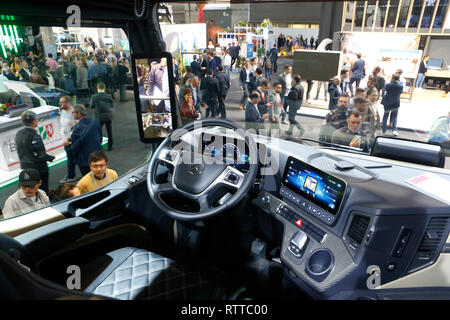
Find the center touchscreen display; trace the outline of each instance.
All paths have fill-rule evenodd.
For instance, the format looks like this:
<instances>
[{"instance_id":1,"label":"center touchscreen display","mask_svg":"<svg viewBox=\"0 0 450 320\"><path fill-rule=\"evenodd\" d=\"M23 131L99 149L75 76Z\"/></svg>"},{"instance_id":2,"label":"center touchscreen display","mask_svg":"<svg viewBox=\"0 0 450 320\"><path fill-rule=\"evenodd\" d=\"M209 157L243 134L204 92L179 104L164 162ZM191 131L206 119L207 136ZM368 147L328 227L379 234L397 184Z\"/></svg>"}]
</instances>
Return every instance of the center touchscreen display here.
<instances>
[{"instance_id":1,"label":"center touchscreen display","mask_svg":"<svg viewBox=\"0 0 450 320\"><path fill-rule=\"evenodd\" d=\"M289 157L285 170L283 178L283 184L295 192L318 205L324 209L334 214L336 214L339 210L340 205L344 196L346 187L346 182L329 174L291 157Z\"/></svg>"}]
</instances>

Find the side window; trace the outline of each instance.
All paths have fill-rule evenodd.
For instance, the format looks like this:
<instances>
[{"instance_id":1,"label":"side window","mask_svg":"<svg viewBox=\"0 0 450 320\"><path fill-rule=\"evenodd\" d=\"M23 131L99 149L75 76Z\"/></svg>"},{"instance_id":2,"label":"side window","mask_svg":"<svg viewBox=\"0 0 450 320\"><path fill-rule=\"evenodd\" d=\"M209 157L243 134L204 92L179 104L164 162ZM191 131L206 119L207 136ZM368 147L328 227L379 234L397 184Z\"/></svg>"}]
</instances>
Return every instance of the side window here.
<instances>
[{"instance_id":1,"label":"side window","mask_svg":"<svg viewBox=\"0 0 450 320\"><path fill-rule=\"evenodd\" d=\"M61 200L101 188L146 160L148 156L148 149L142 147L137 128L132 81L129 43L124 31L120 29L102 28L76 28L13 26L11 34L6 35L9 41L0 51L0 149L0 218L10 218L39 209Z\"/></svg>"}]
</instances>

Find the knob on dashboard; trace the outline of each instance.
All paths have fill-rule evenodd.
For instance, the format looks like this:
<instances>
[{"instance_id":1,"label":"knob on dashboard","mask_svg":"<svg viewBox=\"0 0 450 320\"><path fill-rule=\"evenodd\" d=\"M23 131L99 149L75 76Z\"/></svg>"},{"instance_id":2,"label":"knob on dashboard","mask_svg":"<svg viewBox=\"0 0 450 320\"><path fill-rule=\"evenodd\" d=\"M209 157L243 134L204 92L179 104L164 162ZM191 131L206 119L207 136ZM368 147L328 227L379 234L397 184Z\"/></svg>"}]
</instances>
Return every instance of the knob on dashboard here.
<instances>
[{"instance_id":1,"label":"knob on dashboard","mask_svg":"<svg viewBox=\"0 0 450 320\"><path fill-rule=\"evenodd\" d=\"M267 195L266 195L262 197L261 200L264 204L269 204L270 202L270 197Z\"/></svg>"}]
</instances>

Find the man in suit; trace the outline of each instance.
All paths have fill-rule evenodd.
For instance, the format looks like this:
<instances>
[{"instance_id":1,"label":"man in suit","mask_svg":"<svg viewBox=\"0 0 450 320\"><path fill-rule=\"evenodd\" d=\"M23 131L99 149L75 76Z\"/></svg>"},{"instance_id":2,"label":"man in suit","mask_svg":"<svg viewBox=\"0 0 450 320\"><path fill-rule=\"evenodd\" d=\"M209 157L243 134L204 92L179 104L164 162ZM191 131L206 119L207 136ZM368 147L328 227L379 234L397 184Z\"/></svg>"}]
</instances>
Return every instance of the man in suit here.
<instances>
[{"instance_id":1,"label":"man in suit","mask_svg":"<svg viewBox=\"0 0 450 320\"><path fill-rule=\"evenodd\" d=\"M245 65L241 70L240 72L239 79L239 83L241 91L243 91L243 96L241 99L240 104L240 108L244 110L246 105L248 101L248 97L251 92L249 90L249 85L251 80L254 76L254 75L250 68L250 60L246 60Z\"/></svg>"},{"instance_id":2,"label":"man in suit","mask_svg":"<svg viewBox=\"0 0 450 320\"><path fill-rule=\"evenodd\" d=\"M358 88L362 79L365 77L365 61L360 57L362 57L361 53L357 53L357 60L354 62L351 70L352 72L349 84L350 91L352 96L354 91L353 88L353 83L356 82L356 88Z\"/></svg>"},{"instance_id":3,"label":"man in suit","mask_svg":"<svg viewBox=\"0 0 450 320\"><path fill-rule=\"evenodd\" d=\"M199 56L198 62L200 65L200 78L201 78L205 77L206 71L206 70L208 67L208 62L201 53Z\"/></svg>"},{"instance_id":4,"label":"man in suit","mask_svg":"<svg viewBox=\"0 0 450 320\"><path fill-rule=\"evenodd\" d=\"M212 53L209 53L208 56L209 58L208 67L211 71L212 70L214 76L216 76L217 72L217 62L214 58Z\"/></svg>"},{"instance_id":5,"label":"man in suit","mask_svg":"<svg viewBox=\"0 0 450 320\"><path fill-rule=\"evenodd\" d=\"M218 68L218 72L216 76L216 77L219 82L219 87L220 93L218 97L219 105L218 114L220 114L222 118L226 119L226 110L224 101L225 101L227 93L230 87L230 79L228 75L224 72L224 70L223 66L219 66Z\"/></svg>"},{"instance_id":6,"label":"man in suit","mask_svg":"<svg viewBox=\"0 0 450 320\"><path fill-rule=\"evenodd\" d=\"M192 73L198 77L201 77L201 66L199 62L198 63L197 55L194 55L193 57L193 61L191 63Z\"/></svg>"},{"instance_id":7,"label":"man in suit","mask_svg":"<svg viewBox=\"0 0 450 320\"><path fill-rule=\"evenodd\" d=\"M233 45L229 48L230 55L232 60L231 61L231 67L232 69L234 65L238 56L239 56L240 48L240 46L237 46L233 41ZM239 67L238 65L237 67Z\"/></svg>"},{"instance_id":8,"label":"man in suit","mask_svg":"<svg viewBox=\"0 0 450 320\"><path fill-rule=\"evenodd\" d=\"M292 86L292 67L289 63L284 66L284 71L279 77L278 81L282 86L282 91L281 95L283 110L281 118L281 122L285 124L289 124L289 122L285 121L285 118L287 113L287 109L286 98Z\"/></svg>"},{"instance_id":9,"label":"man in suit","mask_svg":"<svg viewBox=\"0 0 450 320\"><path fill-rule=\"evenodd\" d=\"M264 121L267 119L268 115L266 114L261 115L258 109L258 104L260 100L260 95L257 91L250 94L250 100L247 104L245 110L245 126L246 130L251 129L256 130L257 133L259 133L259 130L264 128Z\"/></svg>"},{"instance_id":10,"label":"man in suit","mask_svg":"<svg viewBox=\"0 0 450 320\"><path fill-rule=\"evenodd\" d=\"M207 106L205 118L212 117L216 117L217 111L218 101L218 97L220 93L219 85L219 81L214 77L213 78L213 73L211 69L206 69L206 77L202 80L201 85L201 89L203 93L203 99Z\"/></svg>"},{"instance_id":11,"label":"man in suit","mask_svg":"<svg viewBox=\"0 0 450 320\"><path fill-rule=\"evenodd\" d=\"M127 58L126 53L121 49L123 48L119 47L119 51L116 52L116 57L118 61L121 58Z\"/></svg>"},{"instance_id":12,"label":"man in suit","mask_svg":"<svg viewBox=\"0 0 450 320\"><path fill-rule=\"evenodd\" d=\"M270 60L272 64L272 73L276 73L277 72L277 68L278 52L276 48L276 44L273 45L275 46L271 49L270 50L269 54Z\"/></svg>"},{"instance_id":13,"label":"man in suit","mask_svg":"<svg viewBox=\"0 0 450 320\"><path fill-rule=\"evenodd\" d=\"M280 129L280 120L281 120L280 116L282 109L281 99L281 95L282 87L280 83L276 82L272 84L272 88L269 92L267 99L267 101L272 103L272 107L268 109L268 119L270 123L270 136L276 132L277 135L279 135Z\"/></svg>"},{"instance_id":14,"label":"man in suit","mask_svg":"<svg viewBox=\"0 0 450 320\"><path fill-rule=\"evenodd\" d=\"M398 111L400 104L400 96L403 90L403 84L401 83L397 74L393 74L391 78L391 82L387 84L385 89L386 93L383 98L381 102L384 106L384 113L382 123L382 131L385 135L387 128L387 119L391 113L392 129L392 133L394 136L398 136L397 127L397 121Z\"/></svg>"},{"instance_id":15,"label":"man in suit","mask_svg":"<svg viewBox=\"0 0 450 320\"><path fill-rule=\"evenodd\" d=\"M269 87L270 85L268 80L264 79L265 80L260 81L259 86L254 90L260 94L260 100L258 104L258 109L261 115L268 114L270 109L273 107L273 103L268 101L268 94Z\"/></svg>"}]
</instances>

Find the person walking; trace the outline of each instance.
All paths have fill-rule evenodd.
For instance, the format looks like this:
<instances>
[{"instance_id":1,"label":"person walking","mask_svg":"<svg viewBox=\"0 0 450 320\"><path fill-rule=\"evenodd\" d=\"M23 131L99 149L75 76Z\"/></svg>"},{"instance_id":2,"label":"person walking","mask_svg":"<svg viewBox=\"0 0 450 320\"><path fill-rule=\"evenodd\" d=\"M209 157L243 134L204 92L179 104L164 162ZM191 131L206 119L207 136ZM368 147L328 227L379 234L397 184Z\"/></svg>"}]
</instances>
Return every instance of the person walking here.
<instances>
[{"instance_id":1,"label":"person walking","mask_svg":"<svg viewBox=\"0 0 450 320\"><path fill-rule=\"evenodd\" d=\"M231 79L230 73L231 69L232 62L231 64L232 59L228 50L224 50L224 53L222 61L223 61L224 72L226 73L229 79Z\"/></svg>"},{"instance_id":2,"label":"person walking","mask_svg":"<svg viewBox=\"0 0 450 320\"><path fill-rule=\"evenodd\" d=\"M46 153L44 142L37 130L38 126L38 121L37 116L32 110L27 110L22 113L21 118L24 127L17 132L15 137L15 141L20 162L21 169L35 169L39 172L42 183L39 188L48 194L49 172L47 162L52 162L55 158L55 157Z\"/></svg>"},{"instance_id":3,"label":"person walking","mask_svg":"<svg viewBox=\"0 0 450 320\"><path fill-rule=\"evenodd\" d=\"M384 96L385 92L386 80L380 75L381 71L381 67L377 66L375 66L372 72L372 74L371 76L374 83L378 93L378 97L380 96Z\"/></svg>"},{"instance_id":4,"label":"person walking","mask_svg":"<svg viewBox=\"0 0 450 320\"><path fill-rule=\"evenodd\" d=\"M254 76L254 75L250 68L251 66L250 60L246 60L245 63L244 67L241 69L239 78L239 82L241 91L243 91L243 96L241 99L240 104L240 108L244 111L248 101L248 97L250 93L249 90L249 85L251 80Z\"/></svg>"},{"instance_id":5,"label":"person walking","mask_svg":"<svg viewBox=\"0 0 450 320\"><path fill-rule=\"evenodd\" d=\"M114 105L111 95L105 92L106 88L105 84L102 82L97 83L97 93L92 96L90 103L91 108L95 109L95 117L100 123L101 127L105 126L107 131L108 139L108 151L112 151L113 142L112 127L113 113L113 109Z\"/></svg>"},{"instance_id":6,"label":"person walking","mask_svg":"<svg viewBox=\"0 0 450 320\"><path fill-rule=\"evenodd\" d=\"M199 62L198 63L197 55L194 55L193 58L193 60L190 65L192 69L192 73L198 77L200 78L201 76L201 66Z\"/></svg>"},{"instance_id":7,"label":"person walking","mask_svg":"<svg viewBox=\"0 0 450 320\"><path fill-rule=\"evenodd\" d=\"M63 143L67 147L67 151L72 153L72 156L76 165L78 165L79 169L83 176L90 172L88 160L90 153L97 151L104 151L101 145L102 141L102 129L98 120L87 117L87 110L83 105L79 104L74 107L72 112L74 119L78 122L72 129L70 138Z\"/></svg>"},{"instance_id":8,"label":"person walking","mask_svg":"<svg viewBox=\"0 0 450 320\"><path fill-rule=\"evenodd\" d=\"M268 118L268 114L261 115L258 108L258 104L260 100L260 94L257 92L252 92L249 97L250 99L247 104L245 108L245 129L247 130L251 129L256 131L256 133L259 133L259 130L264 128L264 121Z\"/></svg>"},{"instance_id":9,"label":"person walking","mask_svg":"<svg viewBox=\"0 0 450 320\"><path fill-rule=\"evenodd\" d=\"M128 67L126 65L126 58L121 58L118 65L117 66L118 81L120 96L120 102L127 102L126 97L126 89L128 81L127 74L129 71Z\"/></svg>"},{"instance_id":10,"label":"person walking","mask_svg":"<svg viewBox=\"0 0 450 320\"><path fill-rule=\"evenodd\" d=\"M61 108L60 120L61 130L61 134L64 140L65 141L70 138L71 134L72 127L76 124L75 120L73 117L72 112L73 110L71 98L68 96L64 96L59 99L59 104ZM75 165L73 157L71 153L67 151L67 147L65 147L65 150L67 158L67 174L65 178L59 181L61 182L59 183L75 182L76 178Z\"/></svg>"},{"instance_id":11,"label":"person walking","mask_svg":"<svg viewBox=\"0 0 450 320\"><path fill-rule=\"evenodd\" d=\"M221 118L224 119L226 118L226 109L225 102L226 96L230 87L230 79L228 75L224 72L224 68L221 66L218 67L218 72L216 76L217 79L219 83L219 89L218 102L219 104L218 115L220 114Z\"/></svg>"},{"instance_id":12,"label":"person walking","mask_svg":"<svg viewBox=\"0 0 450 320\"><path fill-rule=\"evenodd\" d=\"M384 106L384 113L382 121L382 131L385 135L387 128L387 121L390 114L391 116L392 126L392 134L396 136L398 135L397 128L397 121L398 111L400 104L400 97L402 93L403 89L403 84L401 83L397 74L393 74L391 78L391 82L386 85L386 93L383 97L381 102Z\"/></svg>"},{"instance_id":13,"label":"person walking","mask_svg":"<svg viewBox=\"0 0 450 320\"><path fill-rule=\"evenodd\" d=\"M278 83L279 82L280 82L282 86L282 96L281 94L283 108L283 112L281 116L281 122L285 124L290 124L284 119L286 118L287 110L288 105L286 103L286 99L289 93L292 86L292 67L289 63L284 66L284 71L279 77Z\"/></svg>"},{"instance_id":14,"label":"person walking","mask_svg":"<svg viewBox=\"0 0 450 320\"><path fill-rule=\"evenodd\" d=\"M270 50L270 58L272 65L272 72L275 73L277 72L277 68L278 52L276 46L276 44L273 45L275 46L271 49Z\"/></svg>"},{"instance_id":15,"label":"person walking","mask_svg":"<svg viewBox=\"0 0 450 320\"><path fill-rule=\"evenodd\" d=\"M289 111L288 118L290 123L288 131L284 133L288 135L292 135L294 127L300 130L299 136L302 136L304 132L304 128L297 122L295 118L297 114L297 112L300 108L302 104L303 99L304 89L301 85L301 76L297 74L293 76L293 85L289 92L288 96L286 98L286 102L289 107Z\"/></svg>"},{"instance_id":16,"label":"person walking","mask_svg":"<svg viewBox=\"0 0 450 320\"><path fill-rule=\"evenodd\" d=\"M202 80L201 85L201 89L203 92L203 99L207 106L205 117L207 118L211 116L212 117L216 117L217 113L218 103L218 97L220 94L219 82L213 75L213 71L210 69L206 69L206 77Z\"/></svg>"},{"instance_id":17,"label":"person walking","mask_svg":"<svg viewBox=\"0 0 450 320\"><path fill-rule=\"evenodd\" d=\"M265 78L269 80L271 80L272 66L272 62L270 59L270 52L268 51L266 56L264 58L263 63Z\"/></svg>"},{"instance_id":18,"label":"person walking","mask_svg":"<svg viewBox=\"0 0 450 320\"><path fill-rule=\"evenodd\" d=\"M233 45L230 47L229 52L232 59L231 62L231 67L232 69L236 61L239 56L240 48L240 46L236 45L237 44L233 42ZM238 65L237 67L239 67Z\"/></svg>"},{"instance_id":19,"label":"person walking","mask_svg":"<svg viewBox=\"0 0 450 320\"><path fill-rule=\"evenodd\" d=\"M356 88L358 88L362 79L364 78L365 74L365 61L360 57L362 57L361 53L357 53L357 59L353 64L352 68L351 69L352 73L351 75L349 84L350 92L353 98L353 83L356 83Z\"/></svg>"},{"instance_id":20,"label":"person walking","mask_svg":"<svg viewBox=\"0 0 450 320\"><path fill-rule=\"evenodd\" d=\"M208 68L212 71L214 76L216 76L217 72L217 61L214 57L212 53L209 53L208 56L209 57Z\"/></svg>"},{"instance_id":21,"label":"person walking","mask_svg":"<svg viewBox=\"0 0 450 320\"><path fill-rule=\"evenodd\" d=\"M276 82L272 84L272 88L269 92L267 99L268 102L272 103L272 107L268 109L268 120L270 123L270 129L269 134L272 135L276 132L278 137L280 132L281 117L280 117L283 110L281 95L282 93L282 86L280 82Z\"/></svg>"}]
</instances>

